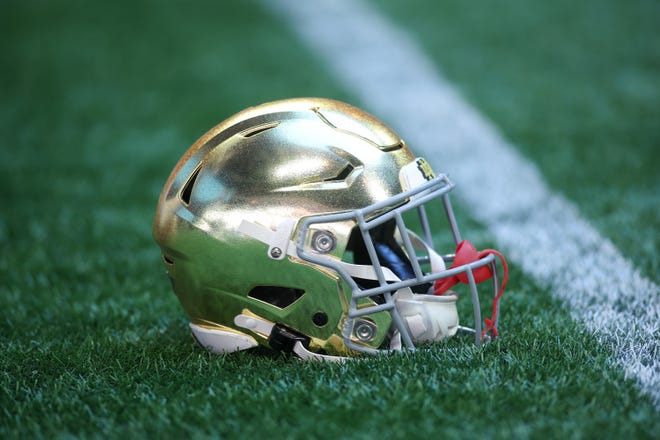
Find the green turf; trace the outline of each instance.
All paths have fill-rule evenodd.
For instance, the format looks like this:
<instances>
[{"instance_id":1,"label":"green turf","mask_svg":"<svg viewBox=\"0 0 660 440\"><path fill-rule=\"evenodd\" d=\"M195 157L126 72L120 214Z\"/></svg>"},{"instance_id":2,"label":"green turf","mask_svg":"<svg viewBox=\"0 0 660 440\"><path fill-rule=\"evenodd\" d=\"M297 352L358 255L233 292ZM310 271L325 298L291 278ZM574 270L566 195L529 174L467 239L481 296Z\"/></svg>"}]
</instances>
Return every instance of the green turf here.
<instances>
[{"instance_id":1,"label":"green turf","mask_svg":"<svg viewBox=\"0 0 660 440\"><path fill-rule=\"evenodd\" d=\"M508 138L539 166L551 187L564 193L579 206L581 212L632 261L651 278L657 280L660 269L660 173L660 34L656 31L660 18L660 3L653 0L637 0L626 2L593 0L576 2L564 0L531 4L517 0L506 0L470 7L460 0L437 2L415 0L411 2L385 1L388 12L407 28L443 71L486 116L497 124Z\"/></svg>"},{"instance_id":2,"label":"green turf","mask_svg":"<svg viewBox=\"0 0 660 440\"><path fill-rule=\"evenodd\" d=\"M158 250L151 238L151 220L160 188L179 156L202 133L223 118L248 105L285 96L318 95L350 100L288 30L252 2L116 2L90 7L88 2L4 2L0 22L0 94L0 185L4 201L0 216L0 397L0 438L114 437L167 437L362 438L428 436L508 438L541 437L651 438L660 431L657 410L608 362L608 352L570 321L568 313L513 266L510 293L503 302L505 337L482 351L456 341L429 351L337 365L308 364L262 351L225 356L210 356L196 346L188 334L184 315L163 273ZM462 216L463 233L485 244L489 239L479 225ZM455 5L451 15L464 20L465 9ZM584 176L594 192L599 180ZM516 118L514 105L506 118ZM521 91L509 83L513 96Z\"/></svg>"}]
</instances>

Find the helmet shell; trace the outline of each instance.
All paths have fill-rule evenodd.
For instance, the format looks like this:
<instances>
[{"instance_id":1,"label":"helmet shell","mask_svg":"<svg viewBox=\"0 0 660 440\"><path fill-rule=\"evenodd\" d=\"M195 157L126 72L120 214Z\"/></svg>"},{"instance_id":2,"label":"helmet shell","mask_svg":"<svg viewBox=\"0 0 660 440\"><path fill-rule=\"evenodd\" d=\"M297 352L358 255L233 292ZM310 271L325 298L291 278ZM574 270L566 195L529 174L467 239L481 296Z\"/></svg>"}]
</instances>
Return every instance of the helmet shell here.
<instances>
[{"instance_id":1,"label":"helmet shell","mask_svg":"<svg viewBox=\"0 0 660 440\"><path fill-rule=\"evenodd\" d=\"M153 225L153 236L162 249L163 259L177 296L193 323L233 331L247 332L234 324L234 317L247 311L269 321L280 323L310 338L310 348L333 354L347 353L341 334L351 295L346 283L333 271L292 256L277 260L268 256L268 245L240 231L239 226L245 221L258 224L274 231L287 222L293 225L290 240L294 240L298 224L308 216L343 212L364 208L403 192L398 170L415 159L404 142L387 126L366 112L341 102L318 98L302 98L271 102L247 109L218 124L193 144L176 165L161 193ZM354 222L328 224L326 229L335 239L330 255L338 260L343 258ZM391 317L385 312L372 316L379 332L370 344L377 348L385 338ZM267 339L256 334L258 342L267 345Z\"/></svg>"}]
</instances>

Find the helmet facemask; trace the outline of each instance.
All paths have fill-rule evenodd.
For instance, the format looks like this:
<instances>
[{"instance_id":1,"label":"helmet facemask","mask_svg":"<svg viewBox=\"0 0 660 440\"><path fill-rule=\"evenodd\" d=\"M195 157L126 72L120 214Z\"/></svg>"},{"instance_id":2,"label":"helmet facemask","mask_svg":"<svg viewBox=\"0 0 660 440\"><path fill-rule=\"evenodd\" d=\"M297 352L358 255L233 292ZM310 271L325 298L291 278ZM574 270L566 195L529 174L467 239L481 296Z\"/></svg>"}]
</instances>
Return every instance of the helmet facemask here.
<instances>
[{"instance_id":1,"label":"helmet facemask","mask_svg":"<svg viewBox=\"0 0 660 440\"><path fill-rule=\"evenodd\" d=\"M473 272L485 268L492 276L494 289L497 293L498 282L494 256L490 254L450 269L445 266L454 262L454 254L439 255L433 248L431 229L427 219L425 205L440 201L443 205L455 244L459 245L461 240L449 197L453 184L444 174L436 178L430 176L417 186L388 199L364 208L348 212L308 217L302 221L298 231L296 249L298 257L308 262L326 267L338 273L350 288L350 300L342 335L347 348L361 352L374 353L403 347L412 348L419 343L442 340L454 335L459 331L473 333L478 344L488 337L483 333L477 282ZM450 290L436 296L435 286L458 275L469 286L474 312L474 328L460 327L456 307L457 295ZM319 247L318 238L323 235L321 225L351 221L356 223L346 248L346 256L340 260ZM377 333L373 317L386 312L391 316L391 326L387 331L387 343L378 347L372 346L373 335ZM405 219L417 213L421 227L423 239L407 228ZM412 164L425 164L422 158Z\"/></svg>"}]
</instances>

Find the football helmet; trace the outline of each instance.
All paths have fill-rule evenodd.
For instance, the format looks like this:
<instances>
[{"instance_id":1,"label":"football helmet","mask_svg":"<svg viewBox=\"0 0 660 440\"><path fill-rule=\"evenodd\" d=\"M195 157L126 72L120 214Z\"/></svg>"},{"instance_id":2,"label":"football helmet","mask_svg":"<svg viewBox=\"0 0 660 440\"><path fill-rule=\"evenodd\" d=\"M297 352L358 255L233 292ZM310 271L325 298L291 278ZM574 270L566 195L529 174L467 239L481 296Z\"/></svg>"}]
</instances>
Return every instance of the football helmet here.
<instances>
[{"instance_id":1,"label":"football helmet","mask_svg":"<svg viewBox=\"0 0 660 440\"><path fill-rule=\"evenodd\" d=\"M477 344L496 335L499 300L506 282L506 271L500 286L496 256L507 264L496 250L477 251L468 241L462 241L448 195L454 185L445 174L435 175L428 162L416 157L393 130L363 110L334 100L315 98L298 98L266 103L240 112L211 129L183 155L169 177L160 196L152 230L174 290L191 321L190 328L197 341L212 352L229 352L264 345L309 359L337 360L353 354L388 352L448 338L460 332L472 333ZM472 303L471 327L459 325L456 293L449 289L457 283L466 283ZM492 317L482 322L477 283L492 279ZM452 252L441 254L432 245L444 232ZM438 226L430 222L432 216L446 218Z\"/></svg>"}]
</instances>

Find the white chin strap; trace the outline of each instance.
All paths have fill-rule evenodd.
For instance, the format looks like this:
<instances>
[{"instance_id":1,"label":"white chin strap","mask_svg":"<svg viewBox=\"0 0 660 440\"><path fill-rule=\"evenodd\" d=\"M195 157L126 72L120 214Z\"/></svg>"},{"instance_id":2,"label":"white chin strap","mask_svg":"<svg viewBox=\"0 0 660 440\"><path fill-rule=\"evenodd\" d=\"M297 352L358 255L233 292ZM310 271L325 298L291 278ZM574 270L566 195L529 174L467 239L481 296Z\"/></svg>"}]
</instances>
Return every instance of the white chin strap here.
<instances>
[{"instance_id":1,"label":"white chin strap","mask_svg":"<svg viewBox=\"0 0 660 440\"><path fill-rule=\"evenodd\" d=\"M414 343L439 341L455 335L459 327L459 320L456 306L457 296L453 294L439 296L424 294L414 294L408 289L400 289L394 296L395 305L398 312L405 324ZM400 349L395 345L400 343L400 338L394 337L390 349Z\"/></svg>"}]
</instances>

